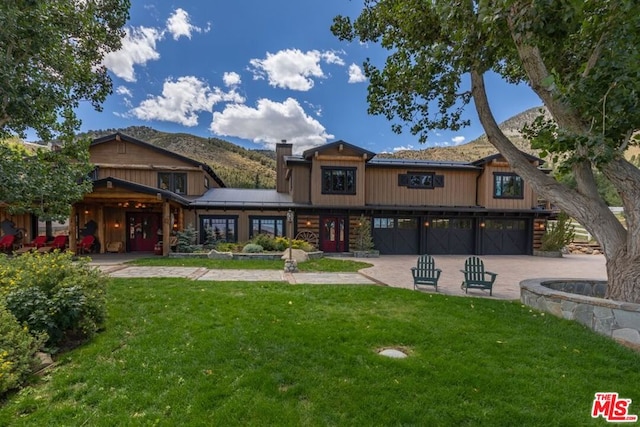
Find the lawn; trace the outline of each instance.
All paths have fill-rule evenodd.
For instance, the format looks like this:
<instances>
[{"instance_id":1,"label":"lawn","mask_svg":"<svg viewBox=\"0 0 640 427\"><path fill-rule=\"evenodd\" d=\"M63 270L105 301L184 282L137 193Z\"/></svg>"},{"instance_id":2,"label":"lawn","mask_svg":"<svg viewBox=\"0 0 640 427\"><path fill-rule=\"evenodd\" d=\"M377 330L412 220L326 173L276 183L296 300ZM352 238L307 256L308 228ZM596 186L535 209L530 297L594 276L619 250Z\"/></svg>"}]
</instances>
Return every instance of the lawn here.
<instances>
[{"instance_id":1,"label":"lawn","mask_svg":"<svg viewBox=\"0 0 640 427\"><path fill-rule=\"evenodd\" d=\"M147 258L141 258L128 262L129 265L148 266L168 266L191 267L205 267L211 269L229 269L252 270L259 269L282 270L284 267L284 260L246 259L229 259L187 258L149 257ZM356 272L361 269L373 266L368 263L346 259L327 258L323 257L298 263L298 270L304 272Z\"/></svg>"},{"instance_id":2,"label":"lawn","mask_svg":"<svg viewBox=\"0 0 640 427\"><path fill-rule=\"evenodd\" d=\"M614 391L633 401L629 413L640 414L640 355L569 321L534 312L516 302L445 296L384 287L212 282L169 279L114 279L109 291L107 329L88 344L61 356L57 367L35 385L11 396L0 408L0 425L112 426L117 425L276 425L280 426L375 425L476 426L606 425L602 419L592 420L590 413L595 392ZM376 354L380 348L397 347L410 354L407 359L391 359Z\"/></svg>"}]
</instances>

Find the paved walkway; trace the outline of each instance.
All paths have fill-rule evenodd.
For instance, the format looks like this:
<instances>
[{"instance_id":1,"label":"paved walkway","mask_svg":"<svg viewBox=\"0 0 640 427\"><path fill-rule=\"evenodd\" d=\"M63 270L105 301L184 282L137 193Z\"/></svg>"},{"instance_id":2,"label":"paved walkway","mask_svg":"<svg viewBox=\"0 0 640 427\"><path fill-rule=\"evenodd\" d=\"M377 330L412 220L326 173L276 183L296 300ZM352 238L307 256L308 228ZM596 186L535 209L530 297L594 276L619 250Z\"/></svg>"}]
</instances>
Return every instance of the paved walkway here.
<instances>
[{"instance_id":1,"label":"paved walkway","mask_svg":"<svg viewBox=\"0 0 640 427\"><path fill-rule=\"evenodd\" d=\"M416 264L417 255L383 255L378 258L358 259L373 265L356 273L285 273L279 270L212 270L196 267L163 267L129 266L123 263L132 258L115 255L94 257L91 264L96 265L112 277L125 278L179 277L196 280L217 281L280 281L292 284L344 284L383 285L400 288L413 289L413 282L410 269ZM557 278L586 278L606 280L605 258L601 255L566 255L562 258L548 258L528 256L482 256L487 270L499 273L493 290L493 298L500 299L516 300L520 298L519 282L525 279L550 277ZM463 268L467 256L459 255L434 256L437 267L443 270L439 283L438 293L462 296L466 294L460 288L462 274L459 270ZM467 295L489 297L488 292L480 290L470 290Z\"/></svg>"}]
</instances>

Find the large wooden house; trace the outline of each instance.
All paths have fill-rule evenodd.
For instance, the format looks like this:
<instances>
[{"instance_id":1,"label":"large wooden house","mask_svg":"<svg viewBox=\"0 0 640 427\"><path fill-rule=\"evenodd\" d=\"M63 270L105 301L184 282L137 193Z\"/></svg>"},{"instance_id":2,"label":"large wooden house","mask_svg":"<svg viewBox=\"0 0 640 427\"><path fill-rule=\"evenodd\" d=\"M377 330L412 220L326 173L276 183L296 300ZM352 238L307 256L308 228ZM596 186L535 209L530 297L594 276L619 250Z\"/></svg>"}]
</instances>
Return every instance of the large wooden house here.
<instances>
[{"instance_id":1,"label":"large wooden house","mask_svg":"<svg viewBox=\"0 0 640 427\"><path fill-rule=\"evenodd\" d=\"M544 230L545 220L552 212L538 205L536 195L530 185L515 174L503 157L498 154L472 162L450 162L376 158L376 154L343 141L335 141L293 156L293 145L285 143L276 144L277 177L275 190L226 188L223 182L208 165L120 133L93 140L90 146L90 160L95 166L93 191L73 206L69 224L69 248L74 251L83 235L92 234L97 239L96 251L157 252L168 255L172 240L163 238L191 226L197 229L200 243L211 237L232 242L244 242L260 233L304 238L316 244L320 250L330 253L347 252L353 249L355 231L362 215L370 219L375 248L383 254L531 254ZM19 217L20 227L33 227L34 222ZM540 166L540 159L529 155L530 162Z\"/></svg>"}]
</instances>

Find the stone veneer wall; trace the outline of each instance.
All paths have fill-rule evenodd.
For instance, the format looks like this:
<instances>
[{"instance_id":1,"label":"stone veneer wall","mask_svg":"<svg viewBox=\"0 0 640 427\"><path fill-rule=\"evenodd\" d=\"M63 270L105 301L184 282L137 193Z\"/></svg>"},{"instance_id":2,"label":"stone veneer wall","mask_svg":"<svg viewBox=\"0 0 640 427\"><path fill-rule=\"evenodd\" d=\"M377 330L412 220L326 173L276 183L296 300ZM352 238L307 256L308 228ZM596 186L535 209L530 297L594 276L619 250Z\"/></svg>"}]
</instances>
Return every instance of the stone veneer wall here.
<instances>
[{"instance_id":1,"label":"stone veneer wall","mask_svg":"<svg viewBox=\"0 0 640 427\"><path fill-rule=\"evenodd\" d=\"M520 283L521 295L521 302L526 305L562 318L576 321L603 335L607 336L623 344L640 350L640 304L627 303L604 299L607 282L588 279L533 279L525 280Z\"/></svg>"}]
</instances>

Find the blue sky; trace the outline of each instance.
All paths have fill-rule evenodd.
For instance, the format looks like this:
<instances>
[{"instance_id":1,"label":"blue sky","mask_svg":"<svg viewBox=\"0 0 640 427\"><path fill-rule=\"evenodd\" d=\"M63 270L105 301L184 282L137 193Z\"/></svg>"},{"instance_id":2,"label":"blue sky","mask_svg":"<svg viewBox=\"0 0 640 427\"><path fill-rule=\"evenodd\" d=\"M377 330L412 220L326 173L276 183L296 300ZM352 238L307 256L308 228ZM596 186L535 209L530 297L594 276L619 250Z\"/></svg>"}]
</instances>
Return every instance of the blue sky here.
<instances>
[{"instance_id":1,"label":"blue sky","mask_svg":"<svg viewBox=\"0 0 640 427\"><path fill-rule=\"evenodd\" d=\"M456 132L441 131L430 134L428 145L422 145L407 131L400 135L394 134L383 116L368 116L366 99L367 83L362 72L362 64L367 57L382 65L386 54L379 46L341 42L330 33L332 17L339 14L356 17L362 9L362 0L298 0L170 1L133 0L122 49L107 56L105 61L114 82L114 92L106 101L102 112L94 112L88 104L77 110L82 121L82 131L143 125L167 132L184 132L206 137L218 137L248 148L273 148L282 138L294 144L294 152L340 139L375 152L391 152L405 148L421 149L431 145L456 145L471 141L483 133L473 109L467 109L472 126ZM498 123L541 102L529 88L509 86L498 78L490 78L487 83L490 98Z\"/></svg>"}]
</instances>

